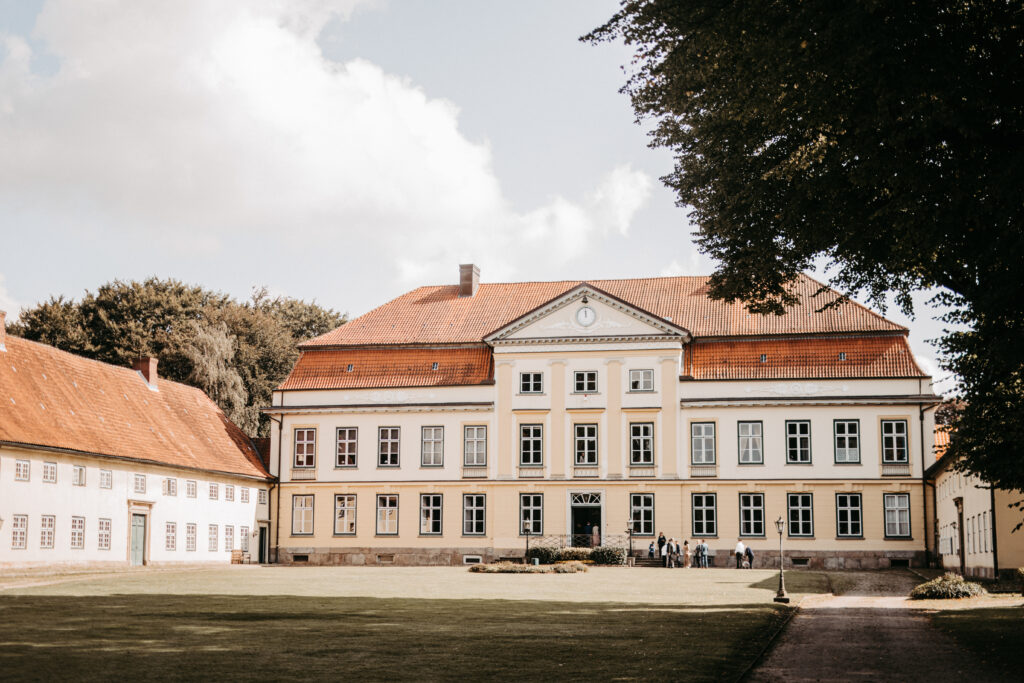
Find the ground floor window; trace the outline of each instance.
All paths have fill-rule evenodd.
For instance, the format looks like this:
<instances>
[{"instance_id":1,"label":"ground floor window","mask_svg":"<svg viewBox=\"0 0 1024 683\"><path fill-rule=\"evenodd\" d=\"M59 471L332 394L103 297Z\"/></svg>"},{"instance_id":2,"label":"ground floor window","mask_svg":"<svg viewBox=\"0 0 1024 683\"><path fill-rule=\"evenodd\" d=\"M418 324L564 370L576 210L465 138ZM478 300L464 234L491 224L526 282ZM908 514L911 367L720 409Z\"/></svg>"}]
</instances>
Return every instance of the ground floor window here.
<instances>
[{"instance_id":1,"label":"ground floor window","mask_svg":"<svg viewBox=\"0 0 1024 683\"><path fill-rule=\"evenodd\" d=\"M398 495L386 494L377 495L377 508L376 531L377 535L396 535L398 532Z\"/></svg>"},{"instance_id":2,"label":"ground floor window","mask_svg":"<svg viewBox=\"0 0 1024 683\"><path fill-rule=\"evenodd\" d=\"M884 494L885 534L888 537L907 537L911 536L909 494Z\"/></svg>"},{"instance_id":3,"label":"ground floor window","mask_svg":"<svg viewBox=\"0 0 1024 683\"><path fill-rule=\"evenodd\" d=\"M27 546L28 515L12 515L12 549L25 549Z\"/></svg>"},{"instance_id":4,"label":"ground floor window","mask_svg":"<svg viewBox=\"0 0 1024 683\"><path fill-rule=\"evenodd\" d=\"M356 494L337 494L335 498L336 505L334 533L340 535L354 535L356 532Z\"/></svg>"},{"instance_id":5,"label":"ground floor window","mask_svg":"<svg viewBox=\"0 0 1024 683\"><path fill-rule=\"evenodd\" d=\"M293 495L292 526L292 535L312 535L314 530L313 523L314 499L314 495Z\"/></svg>"},{"instance_id":6,"label":"ground floor window","mask_svg":"<svg viewBox=\"0 0 1024 683\"><path fill-rule=\"evenodd\" d=\"M692 523L694 536L717 536L716 493L693 493L692 498Z\"/></svg>"},{"instance_id":7,"label":"ground floor window","mask_svg":"<svg viewBox=\"0 0 1024 683\"><path fill-rule=\"evenodd\" d=\"M541 535L543 532L543 494L533 493L524 493L520 495L520 534L522 535L528 530L530 535Z\"/></svg>"},{"instance_id":8,"label":"ground floor window","mask_svg":"<svg viewBox=\"0 0 1024 683\"><path fill-rule=\"evenodd\" d=\"M483 494L466 494L463 496L464 506L464 527L463 531L464 535L485 535L485 529L486 496Z\"/></svg>"},{"instance_id":9,"label":"ground floor window","mask_svg":"<svg viewBox=\"0 0 1024 683\"><path fill-rule=\"evenodd\" d=\"M765 533L764 520L764 493L740 493L740 536L764 537Z\"/></svg>"},{"instance_id":10,"label":"ground floor window","mask_svg":"<svg viewBox=\"0 0 1024 683\"><path fill-rule=\"evenodd\" d=\"M196 551L197 541L197 525L194 523L188 523L186 526L186 552L192 552Z\"/></svg>"},{"instance_id":11,"label":"ground floor window","mask_svg":"<svg viewBox=\"0 0 1024 683\"><path fill-rule=\"evenodd\" d=\"M863 535L862 525L861 494L857 493L837 493L836 498L837 520L837 537L859 537Z\"/></svg>"},{"instance_id":12,"label":"ground floor window","mask_svg":"<svg viewBox=\"0 0 1024 683\"><path fill-rule=\"evenodd\" d=\"M208 528L208 552L217 552L219 532L218 526L212 523Z\"/></svg>"},{"instance_id":13,"label":"ground floor window","mask_svg":"<svg viewBox=\"0 0 1024 683\"><path fill-rule=\"evenodd\" d=\"M441 494L421 494L420 534L425 535L438 535L442 534L442 520L443 498Z\"/></svg>"},{"instance_id":14,"label":"ground floor window","mask_svg":"<svg viewBox=\"0 0 1024 683\"><path fill-rule=\"evenodd\" d=\"M241 551L245 553L249 552L249 527L245 526L240 526L240 547Z\"/></svg>"},{"instance_id":15,"label":"ground floor window","mask_svg":"<svg viewBox=\"0 0 1024 683\"><path fill-rule=\"evenodd\" d=\"M230 552L234 550L234 525L225 525L224 532L224 539L225 543L224 548L225 551Z\"/></svg>"},{"instance_id":16,"label":"ground floor window","mask_svg":"<svg viewBox=\"0 0 1024 683\"><path fill-rule=\"evenodd\" d=\"M654 494L648 493L634 493L630 495L630 515L632 534L637 535L649 536L654 536Z\"/></svg>"},{"instance_id":17,"label":"ground floor window","mask_svg":"<svg viewBox=\"0 0 1024 683\"><path fill-rule=\"evenodd\" d=\"M98 549L103 550L110 550L111 546L111 535L112 523L110 518L100 518L98 521Z\"/></svg>"},{"instance_id":18,"label":"ground floor window","mask_svg":"<svg viewBox=\"0 0 1024 683\"><path fill-rule=\"evenodd\" d=\"M176 522L166 522L165 527L165 550L170 551L176 550Z\"/></svg>"},{"instance_id":19,"label":"ground floor window","mask_svg":"<svg viewBox=\"0 0 1024 683\"><path fill-rule=\"evenodd\" d=\"M52 549L54 546L55 520L55 516L49 515L43 515L41 518L41 524L40 547L44 549Z\"/></svg>"},{"instance_id":20,"label":"ground floor window","mask_svg":"<svg viewBox=\"0 0 1024 683\"><path fill-rule=\"evenodd\" d=\"M813 494L807 493L791 493L787 495L788 506L789 528L789 536L813 536Z\"/></svg>"},{"instance_id":21,"label":"ground floor window","mask_svg":"<svg viewBox=\"0 0 1024 683\"><path fill-rule=\"evenodd\" d=\"M85 525L85 517L71 517L71 549L84 549Z\"/></svg>"}]
</instances>

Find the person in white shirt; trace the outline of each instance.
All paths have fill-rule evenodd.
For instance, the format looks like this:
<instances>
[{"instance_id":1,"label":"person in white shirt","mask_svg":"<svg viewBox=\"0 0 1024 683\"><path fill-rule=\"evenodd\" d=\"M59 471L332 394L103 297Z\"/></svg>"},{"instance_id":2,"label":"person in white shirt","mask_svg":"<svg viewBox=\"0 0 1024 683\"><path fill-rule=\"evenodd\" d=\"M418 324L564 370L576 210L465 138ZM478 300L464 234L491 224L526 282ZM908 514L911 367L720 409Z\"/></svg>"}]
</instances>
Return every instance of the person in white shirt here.
<instances>
[{"instance_id":1,"label":"person in white shirt","mask_svg":"<svg viewBox=\"0 0 1024 683\"><path fill-rule=\"evenodd\" d=\"M735 548L736 564L736 568L742 568L742 563L746 548L744 543L739 538L737 544Z\"/></svg>"}]
</instances>

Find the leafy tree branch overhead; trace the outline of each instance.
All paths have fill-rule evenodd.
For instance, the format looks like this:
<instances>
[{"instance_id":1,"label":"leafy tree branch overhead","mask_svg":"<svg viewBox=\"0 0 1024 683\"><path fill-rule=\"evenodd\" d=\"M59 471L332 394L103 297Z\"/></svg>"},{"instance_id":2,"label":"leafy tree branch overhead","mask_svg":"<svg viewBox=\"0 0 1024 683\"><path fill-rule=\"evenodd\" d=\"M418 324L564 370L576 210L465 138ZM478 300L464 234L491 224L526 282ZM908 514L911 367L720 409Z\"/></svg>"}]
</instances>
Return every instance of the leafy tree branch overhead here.
<instances>
[{"instance_id":1,"label":"leafy tree branch overhead","mask_svg":"<svg viewBox=\"0 0 1024 683\"><path fill-rule=\"evenodd\" d=\"M635 49L623 91L629 95L638 119L654 121L650 145L674 151L676 168L662 178L696 221L700 248L718 261L711 294L727 300L744 300L753 312L779 313L790 300L789 286L799 272L825 260L834 286L850 295L863 294L883 309L889 294L909 313L913 291L940 288L942 302L953 307L945 321L965 326L939 340L945 368L957 374L963 409L955 414L950 456L963 456L967 467L1001 488L1024 489L1024 286L1020 268L1024 260L1024 8L1021 0L935 0L901 3L860 1L625 0L617 14L582 40L594 42L621 40Z\"/></svg>"}]
</instances>

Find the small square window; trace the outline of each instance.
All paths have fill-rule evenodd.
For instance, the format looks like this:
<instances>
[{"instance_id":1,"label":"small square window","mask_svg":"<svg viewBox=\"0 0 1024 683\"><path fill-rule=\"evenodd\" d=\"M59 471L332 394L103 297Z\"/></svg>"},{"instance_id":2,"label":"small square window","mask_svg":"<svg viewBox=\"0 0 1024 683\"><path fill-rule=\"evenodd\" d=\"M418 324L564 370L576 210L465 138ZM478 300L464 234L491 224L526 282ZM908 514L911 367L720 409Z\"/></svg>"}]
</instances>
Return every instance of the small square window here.
<instances>
[{"instance_id":1,"label":"small square window","mask_svg":"<svg viewBox=\"0 0 1024 683\"><path fill-rule=\"evenodd\" d=\"M219 485L216 483L209 483L209 500L219 500Z\"/></svg>"},{"instance_id":2,"label":"small square window","mask_svg":"<svg viewBox=\"0 0 1024 683\"><path fill-rule=\"evenodd\" d=\"M629 371L629 390L632 392L649 392L654 390L654 373L653 369L634 369Z\"/></svg>"},{"instance_id":3,"label":"small square window","mask_svg":"<svg viewBox=\"0 0 1024 683\"><path fill-rule=\"evenodd\" d=\"M15 465L15 480L20 481L30 481L30 461L26 460L16 460Z\"/></svg>"},{"instance_id":4,"label":"small square window","mask_svg":"<svg viewBox=\"0 0 1024 683\"><path fill-rule=\"evenodd\" d=\"M189 498L197 498L197 482L194 480L186 480L186 496Z\"/></svg>"},{"instance_id":5,"label":"small square window","mask_svg":"<svg viewBox=\"0 0 1024 683\"><path fill-rule=\"evenodd\" d=\"M43 470L42 481L45 483L56 483L57 479L57 464L50 462L43 462Z\"/></svg>"},{"instance_id":6,"label":"small square window","mask_svg":"<svg viewBox=\"0 0 1024 683\"><path fill-rule=\"evenodd\" d=\"M167 496L177 496L177 478L165 478L163 481L163 494Z\"/></svg>"},{"instance_id":7,"label":"small square window","mask_svg":"<svg viewBox=\"0 0 1024 683\"><path fill-rule=\"evenodd\" d=\"M108 470L100 470L100 483L99 485L101 489L112 489L112 471Z\"/></svg>"},{"instance_id":8,"label":"small square window","mask_svg":"<svg viewBox=\"0 0 1024 683\"><path fill-rule=\"evenodd\" d=\"M598 389L597 371L576 371L574 374L574 389L575 393L596 393Z\"/></svg>"},{"instance_id":9,"label":"small square window","mask_svg":"<svg viewBox=\"0 0 1024 683\"><path fill-rule=\"evenodd\" d=\"M224 497L225 501L232 502L234 501L234 485L226 484L224 488Z\"/></svg>"},{"instance_id":10,"label":"small square window","mask_svg":"<svg viewBox=\"0 0 1024 683\"><path fill-rule=\"evenodd\" d=\"M243 486L240 490L240 502L243 504L249 504L250 500L249 488Z\"/></svg>"},{"instance_id":11,"label":"small square window","mask_svg":"<svg viewBox=\"0 0 1024 683\"><path fill-rule=\"evenodd\" d=\"M539 372L524 372L520 374L520 393L527 394L539 394L543 393L543 373Z\"/></svg>"},{"instance_id":12,"label":"small square window","mask_svg":"<svg viewBox=\"0 0 1024 683\"><path fill-rule=\"evenodd\" d=\"M75 486L86 486L86 467L75 465L72 472L72 484Z\"/></svg>"},{"instance_id":13,"label":"small square window","mask_svg":"<svg viewBox=\"0 0 1024 683\"><path fill-rule=\"evenodd\" d=\"M146 493L146 476L142 474L134 474L133 481L133 489L135 493Z\"/></svg>"}]
</instances>

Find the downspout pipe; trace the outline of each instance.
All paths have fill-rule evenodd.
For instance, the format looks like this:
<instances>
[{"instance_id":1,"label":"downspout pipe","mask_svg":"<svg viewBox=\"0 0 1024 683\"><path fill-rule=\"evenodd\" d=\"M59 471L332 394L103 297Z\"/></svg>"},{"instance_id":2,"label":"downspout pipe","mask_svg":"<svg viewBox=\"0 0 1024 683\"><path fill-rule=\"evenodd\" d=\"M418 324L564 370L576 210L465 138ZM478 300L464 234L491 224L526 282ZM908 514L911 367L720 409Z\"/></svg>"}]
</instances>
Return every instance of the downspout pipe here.
<instances>
[{"instance_id":1,"label":"downspout pipe","mask_svg":"<svg viewBox=\"0 0 1024 683\"><path fill-rule=\"evenodd\" d=\"M929 539L928 526L930 523L933 528L930 535L933 543L936 539L934 527L934 520L928 520L928 482L925 476L925 472L927 468L926 461L925 433L924 428L924 416L927 411L936 408L937 404L919 404L919 421L920 447L922 474L922 503L925 538L925 566L931 566L931 562L932 554ZM931 444L934 445L934 437ZM933 513L936 512L933 508Z\"/></svg>"},{"instance_id":2,"label":"downspout pipe","mask_svg":"<svg viewBox=\"0 0 1024 683\"><path fill-rule=\"evenodd\" d=\"M989 486L990 494L990 506L991 510L990 514L991 524L990 528L991 540L991 544L993 556L993 563L994 579L998 581L1000 572L999 567L998 555L997 536L996 508L995 491L995 486Z\"/></svg>"},{"instance_id":3,"label":"downspout pipe","mask_svg":"<svg viewBox=\"0 0 1024 683\"><path fill-rule=\"evenodd\" d=\"M279 563L280 514L281 506L281 492L280 483L277 484L276 512L274 522L274 563ZM278 483L281 479L282 472L281 465L281 455L283 424L283 416L277 420L271 415L267 414L270 420L277 423L278 431L278 445L277 454L278 476Z\"/></svg>"}]
</instances>

